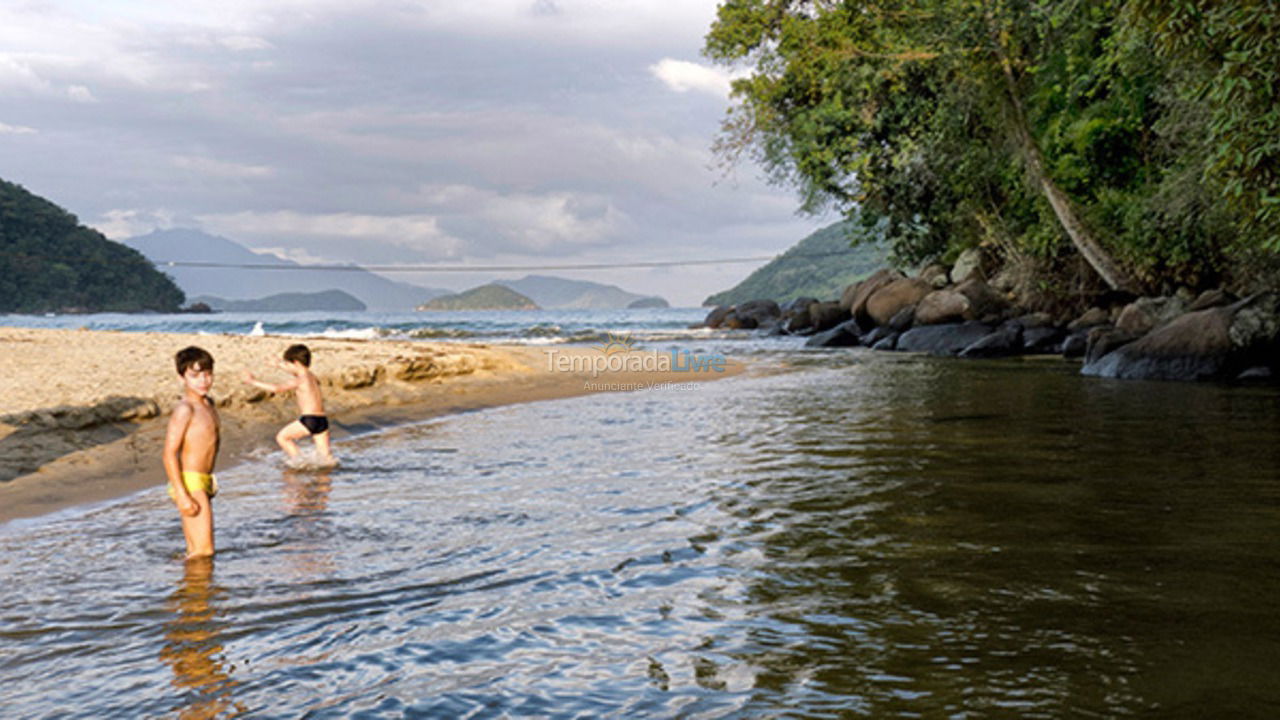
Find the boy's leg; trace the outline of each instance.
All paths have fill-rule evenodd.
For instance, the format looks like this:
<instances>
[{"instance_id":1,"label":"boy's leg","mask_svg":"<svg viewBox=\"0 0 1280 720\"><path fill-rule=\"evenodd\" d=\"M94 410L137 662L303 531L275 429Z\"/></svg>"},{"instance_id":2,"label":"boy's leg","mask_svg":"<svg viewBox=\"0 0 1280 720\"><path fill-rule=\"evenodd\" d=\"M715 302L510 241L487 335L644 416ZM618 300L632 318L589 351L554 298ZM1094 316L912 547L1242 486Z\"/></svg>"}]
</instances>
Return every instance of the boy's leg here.
<instances>
[{"instance_id":1,"label":"boy's leg","mask_svg":"<svg viewBox=\"0 0 1280 720\"><path fill-rule=\"evenodd\" d=\"M299 421L295 420L284 427L277 434L276 439L283 451L291 458L296 458L299 454L299 449L296 443L297 440L310 434L306 427Z\"/></svg>"},{"instance_id":2,"label":"boy's leg","mask_svg":"<svg viewBox=\"0 0 1280 720\"><path fill-rule=\"evenodd\" d=\"M183 530L187 545L187 558L212 556L214 552L214 538L213 515L211 501L205 492L198 490L190 492L191 497L199 507L199 512L194 516L181 515Z\"/></svg>"},{"instance_id":3,"label":"boy's leg","mask_svg":"<svg viewBox=\"0 0 1280 720\"><path fill-rule=\"evenodd\" d=\"M328 429L322 432L313 436L316 446L321 458L327 461L333 460L330 444L330 433Z\"/></svg>"}]
</instances>

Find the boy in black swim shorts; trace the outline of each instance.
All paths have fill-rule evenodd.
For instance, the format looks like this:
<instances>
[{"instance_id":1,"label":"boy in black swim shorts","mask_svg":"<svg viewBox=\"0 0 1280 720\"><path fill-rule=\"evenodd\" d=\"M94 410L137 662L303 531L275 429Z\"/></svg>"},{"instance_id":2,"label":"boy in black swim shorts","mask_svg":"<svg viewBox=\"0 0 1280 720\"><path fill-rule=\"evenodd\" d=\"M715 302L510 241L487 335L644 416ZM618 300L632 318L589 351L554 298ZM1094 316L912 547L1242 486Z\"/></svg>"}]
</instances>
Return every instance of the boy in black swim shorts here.
<instances>
[{"instance_id":1,"label":"boy in black swim shorts","mask_svg":"<svg viewBox=\"0 0 1280 720\"><path fill-rule=\"evenodd\" d=\"M296 459L300 452L296 441L307 436L312 436L323 463L330 464L334 462L330 446L329 424L324 408L318 380L310 370L311 354L307 345L295 344L286 349L283 355L283 362L277 365L294 376L291 380L277 385L259 381L251 372L245 371L245 382L273 393L295 390L301 416L280 430L276 437L277 442L291 459Z\"/></svg>"}]
</instances>

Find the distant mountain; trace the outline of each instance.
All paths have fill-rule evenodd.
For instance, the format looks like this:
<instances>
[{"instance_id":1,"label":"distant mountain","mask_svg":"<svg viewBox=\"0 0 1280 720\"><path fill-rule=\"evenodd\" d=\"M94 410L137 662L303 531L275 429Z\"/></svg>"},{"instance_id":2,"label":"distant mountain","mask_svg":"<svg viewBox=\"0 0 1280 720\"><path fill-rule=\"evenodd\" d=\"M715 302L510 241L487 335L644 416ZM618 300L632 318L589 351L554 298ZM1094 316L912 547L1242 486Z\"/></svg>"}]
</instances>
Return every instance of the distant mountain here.
<instances>
[{"instance_id":1,"label":"distant mountain","mask_svg":"<svg viewBox=\"0 0 1280 720\"><path fill-rule=\"evenodd\" d=\"M173 281L157 270L139 252L107 239L97 231L79 224L75 216L53 203L28 191L19 185L0 180L0 312L34 313L53 312L96 312L177 311L184 300L184 294Z\"/></svg>"},{"instance_id":2,"label":"distant mountain","mask_svg":"<svg viewBox=\"0 0 1280 720\"><path fill-rule=\"evenodd\" d=\"M799 297L813 297L821 300L838 299L846 286L862 279L876 270L887 265L888 250L883 242L877 242L878 235L855 221L841 221L813 233L800 241L781 255L755 271L735 287L708 297L702 305L731 305L755 299L771 299L781 303Z\"/></svg>"},{"instance_id":3,"label":"distant mountain","mask_svg":"<svg viewBox=\"0 0 1280 720\"><path fill-rule=\"evenodd\" d=\"M487 284L456 294L434 298L416 309L427 311L470 310L536 310L540 307L530 298L502 285L494 284Z\"/></svg>"},{"instance_id":4,"label":"distant mountain","mask_svg":"<svg viewBox=\"0 0 1280 720\"><path fill-rule=\"evenodd\" d=\"M192 299L192 303L202 302L214 310L234 312L295 312L318 311L362 311L367 309L366 304L351 295L340 290L330 290L317 293L281 293L254 300L230 300L213 296L200 296Z\"/></svg>"},{"instance_id":5,"label":"distant mountain","mask_svg":"<svg viewBox=\"0 0 1280 720\"><path fill-rule=\"evenodd\" d=\"M272 265L282 269L214 268L175 266L161 266L190 296L207 295L228 299L248 300L280 293L313 293L336 289L346 292L376 311L409 311L426 300L451 292L444 289L430 288L394 281L353 266L351 270L298 270L304 266L269 253L254 252L231 240L192 229L156 230L149 234L122 241L155 262L170 261L228 264Z\"/></svg>"},{"instance_id":6,"label":"distant mountain","mask_svg":"<svg viewBox=\"0 0 1280 720\"><path fill-rule=\"evenodd\" d=\"M496 280L495 284L506 286L532 299L543 309L618 309L630 307L634 303L643 300L660 303L646 307L668 307L666 300L656 296L646 296L628 292L616 286L586 281L573 280L550 276L529 275L518 280Z\"/></svg>"}]
</instances>

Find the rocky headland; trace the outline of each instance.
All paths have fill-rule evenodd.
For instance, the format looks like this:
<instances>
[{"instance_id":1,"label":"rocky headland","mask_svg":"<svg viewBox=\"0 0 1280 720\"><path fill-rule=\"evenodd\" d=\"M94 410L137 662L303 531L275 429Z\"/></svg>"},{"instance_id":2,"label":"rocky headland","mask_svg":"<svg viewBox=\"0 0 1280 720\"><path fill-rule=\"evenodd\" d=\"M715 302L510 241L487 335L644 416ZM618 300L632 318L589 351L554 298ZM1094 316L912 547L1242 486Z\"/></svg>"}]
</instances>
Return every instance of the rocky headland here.
<instances>
[{"instance_id":1,"label":"rocky headland","mask_svg":"<svg viewBox=\"0 0 1280 720\"><path fill-rule=\"evenodd\" d=\"M1085 312L1056 315L1020 304L1006 273L994 272L989 280L979 250L963 254L951 268L933 264L910 276L886 267L847 287L839 299L798 298L781 305L767 298L713 308L704 321L704 327L752 329L765 333L807 336L807 347L856 347L966 358L991 358L1030 355L1056 355L1080 361L1083 375L1130 379L1198 381L1266 380L1280 375L1280 295L1268 291L1240 298L1221 288L1194 295L1186 291L1158 297L1139 297L1118 292L1099 297Z\"/></svg>"}]
</instances>

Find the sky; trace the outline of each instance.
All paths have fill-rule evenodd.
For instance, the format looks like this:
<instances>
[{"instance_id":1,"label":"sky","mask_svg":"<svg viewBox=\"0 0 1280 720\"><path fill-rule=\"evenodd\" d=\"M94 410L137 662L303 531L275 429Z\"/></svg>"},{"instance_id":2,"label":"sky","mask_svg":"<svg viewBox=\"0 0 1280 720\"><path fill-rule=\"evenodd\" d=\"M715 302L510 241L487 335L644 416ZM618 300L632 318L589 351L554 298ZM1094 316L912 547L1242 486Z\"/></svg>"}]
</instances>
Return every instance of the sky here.
<instances>
[{"instance_id":1,"label":"sky","mask_svg":"<svg viewBox=\"0 0 1280 720\"><path fill-rule=\"evenodd\" d=\"M0 176L60 205L114 240L170 227L194 227L304 263L521 265L695 260L774 255L835 218L798 217L794 192L766 184L757 166L721 167L711 150L726 109L731 70L713 65L699 54L717 7L714 0L170 0L5 0L0 3ZM678 268L538 272L614 284L689 307L743 279L756 265L737 264ZM394 274L394 279L459 290L516 274Z\"/></svg>"}]
</instances>

